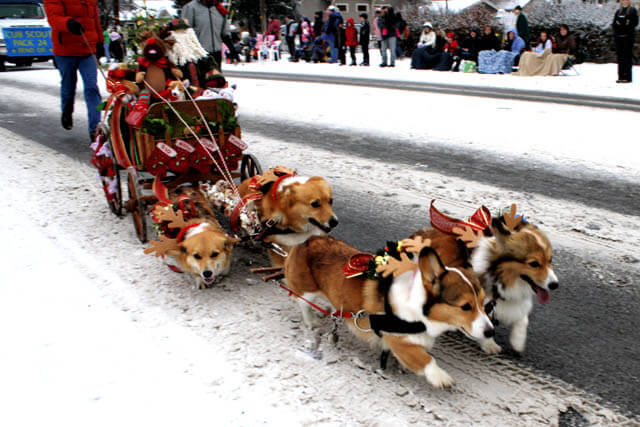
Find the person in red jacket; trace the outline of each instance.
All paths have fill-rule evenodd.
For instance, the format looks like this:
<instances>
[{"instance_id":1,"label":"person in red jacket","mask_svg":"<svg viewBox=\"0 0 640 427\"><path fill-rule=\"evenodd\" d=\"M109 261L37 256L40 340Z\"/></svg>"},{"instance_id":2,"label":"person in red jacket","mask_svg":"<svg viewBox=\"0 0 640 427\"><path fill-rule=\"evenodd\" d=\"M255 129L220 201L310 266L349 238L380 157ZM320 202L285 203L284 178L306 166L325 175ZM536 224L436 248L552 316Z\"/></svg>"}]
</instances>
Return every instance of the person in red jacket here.
<instances>
[{"instance_id":1,"label":"person in red jacket","mask_svg":"<svg viewBox=\"0 0 640 427\"><path fill-rule=\"evenodd\" d=\"M358 45L358 37L357 30L355 27L355 23L353 18L348 18L346 22L345 37L346 35L346 45L349 49L350 52L351 62L350 66L357 66L355 53Z\"/></svg>"},{"instance_id":2,"label":"person in red jacket","mask_svg":"<svg viewBox=\"0 0 640 427\"><path fill-rule=\"evenodd\" d=\"M73 126L73 114L78 70L82 78L84 87L84 95L88 113L90 138L95 140L95 132L100 119L100 114L97 108L101 102L101 98L97 83L97 67L92 54L96 52L96 48L99 43L103 43L103 33L100 25L97 4L97 0L44 0L44 5L48 21L52 29L52 38L55 61L61 77L61 103L62 113L61 122L63 127L69 131Z\"/></svg>"}]
</instances>

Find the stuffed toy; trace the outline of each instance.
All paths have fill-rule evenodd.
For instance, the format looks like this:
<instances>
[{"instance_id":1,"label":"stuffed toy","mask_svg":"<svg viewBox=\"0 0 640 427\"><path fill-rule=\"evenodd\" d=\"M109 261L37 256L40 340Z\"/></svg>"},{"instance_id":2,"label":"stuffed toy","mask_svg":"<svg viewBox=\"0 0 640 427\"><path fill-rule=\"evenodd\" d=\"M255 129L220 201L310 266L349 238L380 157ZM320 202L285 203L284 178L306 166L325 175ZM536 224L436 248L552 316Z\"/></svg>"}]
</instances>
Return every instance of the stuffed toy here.
<instances>
[{"instance_id":1,"label":"stuffed toy","mask_svg":"<svg viewBox=\"0 0 640 427\"><path fill-rule=\"evenodd\" d=\"M168 59L173 63L179 66L185 77L189 79L192 85L203 89L210 88L222 88L226 86L226 81L219 69L220 64L216 64L215 60L206 52L200 43L193 29L186 24L184 20L173 19L159 31L159 35L168 47L167 54Z\"/></svg>"},{"instance_id":2,"label":"stuffed toy","mask_svg":"<svg viewBox=\"0 0 640 427\"><path fill-rule=\"evenodd\" d=\"M182 71L173 64L167 57L167 47L163 41L158 37L151 36L145 40L143 50L143 55L138 58L138 66L136 76L136 83L144 86L143 82L145 82L157 92L163 92L166 88L166 84L167 80L181 79L183 75Z\"/></svg>"}]
</instances>

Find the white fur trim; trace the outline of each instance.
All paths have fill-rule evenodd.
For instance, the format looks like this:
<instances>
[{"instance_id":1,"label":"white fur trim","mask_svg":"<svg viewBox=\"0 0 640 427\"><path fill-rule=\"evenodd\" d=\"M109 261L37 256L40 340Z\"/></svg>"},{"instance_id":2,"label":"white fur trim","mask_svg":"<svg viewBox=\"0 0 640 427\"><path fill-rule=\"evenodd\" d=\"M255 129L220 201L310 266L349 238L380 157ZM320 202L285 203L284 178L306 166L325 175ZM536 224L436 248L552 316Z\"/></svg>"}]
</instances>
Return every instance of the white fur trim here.
<instances>
[{"instance_id":1,"label":"white fur trim","mask_svg":"<svg viewBox=\"0 0 640 427\"><path fill-rule=\"evenodd\" d=\"M210 225L206 223L202 223L195 227L190 228L185 234L183 241L203 232L207 230L210 226Z\"/></svg>"}]
</instances>

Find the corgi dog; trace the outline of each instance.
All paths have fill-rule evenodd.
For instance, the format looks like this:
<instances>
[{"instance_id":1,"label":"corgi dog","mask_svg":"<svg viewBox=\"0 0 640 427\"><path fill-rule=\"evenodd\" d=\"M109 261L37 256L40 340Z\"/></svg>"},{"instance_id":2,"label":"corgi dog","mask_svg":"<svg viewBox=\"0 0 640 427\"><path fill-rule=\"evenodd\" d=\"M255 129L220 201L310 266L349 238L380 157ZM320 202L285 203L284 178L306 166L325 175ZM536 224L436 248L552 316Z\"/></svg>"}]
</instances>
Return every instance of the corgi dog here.
<instances>
[{"instance_id":1,"label":"corgi dog","mask_svg":"<svg viewBox=\"0 0 640 427\"><path fill-rule=\"evenodd\" d=\"M533 308L533 300L535 296L540 304L546 304L550 299L550 291L559 288L558 279L552 267L552 246L545 234L534 225L525 221L523 217L516 215L516 205L511 205L511 211L491 220L491 227L482 232L474 232L469 229L459 231L459 235L446 233L435 229L421 230L411 236L429 239L447 265L471 266L483 285L486 295L486 310L500 323L511 328L509 341L513 349L520 354L525 349L530 312ZM502 348L491 338L479 340L480 347L486 352L493 354L501 352Z\"/></svg>"},{"instance_id":2,"label":"corgi dog","mask_svg":"<svg viewBox=\"0 0 640 427\"><path fill-rule=\"evenodd\" d=\"M160 241L151 241L151 247L145 249L145 253L150 254L155 252L156 256L169 256L175 259L181 272L190 274L199 290L212 286L230 272L233 245L241 240L227 235L220 225L202 193L191 187L180 187L170 198L173 204L158 203L153 210L153 218L161 230ZM173 208L178 205L178 209Z\"/></svg>"},{"instance_id":3,"label":"corgi dog","mask_svg":"<svg viewBox=\"0 0 640 427\"><path fill-rule=\"evenodd\" d=\"M280 167L276 167L259 176L247 179L237 188L242 198L257 196L254 202L259 220L265 230L262 236L263 241L267 243L275 243L287 253L291 247L302 243L312 236L324 236L331 232L338 224L338 219L333 210L333 199L332 190L324 178L318 176L312 177L307 177L295 175L295 171ZM284 254L270 251L269 255L273 266L284 266Z\"/></svg>"},{"instance_id":4,"label":"corgi dog","mask_svg":"<svg viewBox=\"0 0 640 427\"><path fill-rule=\"evenodd\" d=\"M167 83L167 90L169 91L171 100L174 101L186 101L186 96L185 91L188 90L190 83L188 79L182 81L176 80L172 80Z\"/></svg>"},{"instance_id":5,"label":"corgi dog","mask_svg":"<svg viewBox=\"0 0 640 427\"><path fill-rule=\"evenodd\" d=\"M444 332L458 330L474 340L488 339L494 335L494 328L483 307L484 291L477 278L469 269L446 267L428 240L416 239L401 241L402 252L391 250L388 255L376 257L367 255L332 237L314 237L293 248L285 262L285 278L291 292L308 300L318 299L327 300L338 313L350 313L344 319L349 328L361 339L392 353L402 365L419 375L424 375L432 387L449 387L454 381L448 373L437 365L436 360L427 352L433 345L437 337ZM357 276L345 274L347 267L364 254L367 269L374 263L378 277L370 278L370 272ZM305 324L311 328L316 326L317 319L306 301L298 299Z\"/></svg>"}]
</instances>

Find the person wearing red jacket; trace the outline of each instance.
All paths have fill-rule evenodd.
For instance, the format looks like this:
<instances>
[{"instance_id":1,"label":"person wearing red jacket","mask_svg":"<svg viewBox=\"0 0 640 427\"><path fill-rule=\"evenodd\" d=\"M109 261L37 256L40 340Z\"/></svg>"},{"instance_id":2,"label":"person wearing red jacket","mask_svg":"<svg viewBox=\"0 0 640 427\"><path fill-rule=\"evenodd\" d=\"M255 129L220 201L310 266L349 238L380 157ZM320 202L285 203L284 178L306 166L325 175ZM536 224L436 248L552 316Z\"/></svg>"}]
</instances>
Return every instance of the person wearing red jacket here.
<instances>
[{"instance_id":1,"label":"person wearing red jacket","mask_svg":"<svg viewBox=\"0 0 640 427\"><path fill-rule=\"evenodd\" d=\"M345 36L346 40L346 45L349 49L350 52L351 62L350 66L357 66L355 53L358 45L358 37L357 30L355 27L355 23L353 18L348 18L346 22Z\"/></svg>"},{"instance_id":2,"label":"person wearing red jacket","mask_svg":"<svg viewBox=\"0 0 640 427\"><path fill-rule=\"evenodd\" d=\"M88 113L90 138L95 140L95 132L100 119L100 114L97 108L101 102L101 98L97 83L97 67L92 54L96 52L96 48L99 43L103 43L103 33L100 25L97 4L97 0L44 0L44 5L48 21L52 29L53 52L55 57L55 61L61 77L61 102L62 114L61 121L63 128L70 130L73 126L73 114L78 71L82 77L84 88L84 95Z\"/></svg>"}]
</instances>

